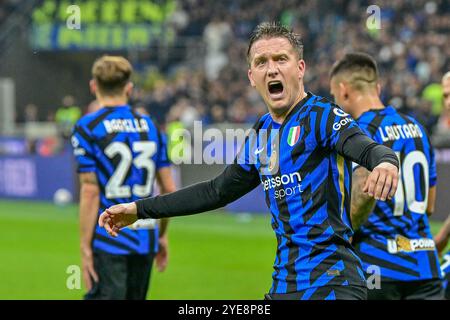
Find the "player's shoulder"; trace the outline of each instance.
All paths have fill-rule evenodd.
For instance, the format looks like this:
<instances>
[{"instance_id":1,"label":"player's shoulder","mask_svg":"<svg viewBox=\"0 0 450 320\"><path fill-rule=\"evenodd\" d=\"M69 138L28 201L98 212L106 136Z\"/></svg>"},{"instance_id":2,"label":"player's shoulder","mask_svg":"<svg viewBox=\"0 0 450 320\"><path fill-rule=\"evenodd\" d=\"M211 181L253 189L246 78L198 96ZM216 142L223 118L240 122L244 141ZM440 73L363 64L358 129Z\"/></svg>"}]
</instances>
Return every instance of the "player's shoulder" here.
<instances>
[{"instance_id":1,"label":"player's shoulder","mask_svg":"<svg viewBox=\"0 0 450 320\"><path fill-rule=\"evenodd\" d=\"M140 112L135 111L135 114L142 119L144 119L149 125L149 127L154 129L155 130L160 131L160 127L156 120L155 119L152 115L148 114L138 113Z\"/></svg>"},{"instance_id":2,"label":"player's shoulder","mask_svg":"<svg viewBox=\"0 0 450 320\"><path fill-rule=\"evenodd\" d=\"M367 132L370 132L373 136L377 132L380 127L387 124L388 125L394 122L398 123L403 121L401 116L400 116L395 108L389 106L381 109L370 109L361 114L356 120L359 126Z\"/></svg>"},{"instance_id":3,"label":"player's shoulder","mask_svg":"<svg viewBox=\"0 0 450 320\"><path fill-rule=\"evenodd\" d=\"M406 121L404 122L409 122L420 127L422 129L424 129L424 126L415 118L411 115L397 111L398 116L404 119Z\"/></svg>"},{"instance_id":4,"label":"player's shoulder","mask_svg":"<svg viewBox=\"0 0 450 320\"><path fill-rule=\"evenodd\" d=\"M344 117L349 115L344 112L342 108L338 105L326 97L313 94L309 92L308 95L310 95L304 105L304 108L300 108L298 111L304 115L306 115L311 112L317 112L323 115L323 116L327 116L331 112L337 116Z\"/></svg>"},{"instance_id":5,"label":"player's shoulder","mask_svg":"<svg viewBox=\"0 0 450 320\"><path fill-rule=\"evenodd\" d=\"M105 108L101 108L101 109L95 111L91 113L84 115L76 122L75 127L82 127L86 129L90 129L89 128L93 122L94 122L99 118L107 111Z\"/></svg>"},{"instance_id":6,"label":"player's shoulder","mask_svg":"<svg viewBox=\"0 0 450 320\"><path fill-rule=\"evenodd\" d=\"M385 109L390 111L390 113L385 115L392 121L396 121L403 124L411 125L411 124L419 128L424 134L428 135L426 128L415 118L411 115L400 111L391 106L390 106Z\"/></svg>"},{"instance_id":7,"label":"player's shoulder","mask_svg":"<svg viewBox=\"0 0 450 320\"><path fill-rule=\"evenodd\" d=\"M402 114L404 117L405 118L409 120L411 124L413 124L415 127L420 129L420 133L422 134L422 138L424 135L429 141L430 139L430 135L428 131L425 126L412 116L410 115L400 113L399 111L399 114ZM431 141L428 142L431 143Z\"/></svg>"},{"instance_id":8,"label":"player's shoulder","mask_svg":"<svg viewBox=\"0 0 450 320\"><path fill-rule=\"evenodd\" d=\"M267 113L263 115L257 120L256 121L253 126L252 129L257 130L261 129L267 126L272 120L270 113Z\"/></svg>"},{"instance_id":9,"label":"player's shoulder","mask_svg":"<svg viewBox=\"0 0 450 320\"><path fill-rule=\"evenodd\" d=\"M156 139L160 141L165 141L167 138L166 134L161 126L157 121L151 114L138 112L137 110L132 109L131 112L132 116L139 119L139 121L145 121L147 124L148 131L150 139Z\"/></svg>"},{"instance_id":10,"label":"player's shoulder","mask_svg":"<svg viewBox=\"0 0 450 320\"><path fill-rule=\"evenodd\" d=\"M162 132L160 124L158 123L154 117L150 114L139 113L139 112L134 110L132 111L134 116L140 118L138 119L144 120L147 122L148 126L150 132L155 132L160 139L161 137L163 132Z\"/></svg>"}]
</instances>

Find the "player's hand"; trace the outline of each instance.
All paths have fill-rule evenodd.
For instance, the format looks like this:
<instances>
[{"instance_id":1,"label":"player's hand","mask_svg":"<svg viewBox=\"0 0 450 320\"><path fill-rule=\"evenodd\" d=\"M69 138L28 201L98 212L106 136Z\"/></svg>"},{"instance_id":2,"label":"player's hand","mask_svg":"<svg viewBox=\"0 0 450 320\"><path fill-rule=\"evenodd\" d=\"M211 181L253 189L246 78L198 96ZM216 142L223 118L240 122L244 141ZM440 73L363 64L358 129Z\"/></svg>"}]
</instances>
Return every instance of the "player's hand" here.
<instances>
[{"instance_id":1,"label":"player's hand","mask_svg":"<svg viewBox=\"0 0 450 320\"><path fill-rule=\"evenodd\" d=\"M397 189L398 177L399 176L398 169L395 165L387 162L383 162L374 168L367 179L363 191L369 194L369 196L373 197L377 200L386 201L386 199L392 199L394 196Z\"/></svg>"},{"instance_id":2,"label":"player's hand","mask_svg":"<svg viewBox=\"0 0 450 320\"><path fill-rule=\"evenodd\" d=\"M137 213L137 208L135 202L120 204L112 206L104 211L100 216L98 222L100 227L104 227L108 234L114 237L118 237L118 231L124 227L132 224L138 220Z\"/></svg>"},{"instance_id":3,"label":"player's hand","mask_svg":"<svg viewBox=\"0 0 450 320\"><path fill-rule=\"evenodd\" d=\"M168 238L166 233L165 235L159 238L159 250L155 257L156 263L157 268L159 272L163 272L166 268L168 263Z\"/></svg>"},{"instance_id":4,"label":"player's hand","mask_svg":"<svg viewBox=\"0 0 450 320\"><path fill-rule=\"evenodd\" d=\"M92 279L96 282L100 281L99 280L98 276L94 268L93 255L92 250L89 248L83 248L81 249L82 271L83 279L85 287L89 292L92 288L93 286Z\"/></svg>"}]
</instances>

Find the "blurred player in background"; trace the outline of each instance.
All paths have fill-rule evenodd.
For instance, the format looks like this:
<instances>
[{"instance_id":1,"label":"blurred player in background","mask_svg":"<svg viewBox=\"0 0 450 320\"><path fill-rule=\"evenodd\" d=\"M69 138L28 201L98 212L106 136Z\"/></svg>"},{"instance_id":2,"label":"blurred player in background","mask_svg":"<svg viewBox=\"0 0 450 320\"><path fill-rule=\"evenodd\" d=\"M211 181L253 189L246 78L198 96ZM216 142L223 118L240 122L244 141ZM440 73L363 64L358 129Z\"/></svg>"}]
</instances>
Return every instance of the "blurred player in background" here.
<instances>
[{"instance_id":1,"label":"blurred player in background","mask_svg":"<svg viewBox=\"0 0 450 320\"><path fill-rule=\"evenodd\" d=\"M435 238L435 241L438 252L442 255L444 250L446 247L450 238L450 215L446 220L443 226ZM450 127L450 118L447 116L450 115L450 71L444 75L442 79L442 83L444 103L444 107L446 116L445 121L449 123L448 127ZM445 278L444 287L445 285L445 298L450 300L450 252L449 252L443 256L443 260L442 262L441 269ZM442 126L446 128L448 126Z\"/></svg>"},{"instance_id":2,"label":"blurred player in background","mask_svg":"<svg viewBox=\"0 0 450 320\"><path fill-rule=\"evenodd\" d=\"M172 216L198 213L219 208L241 197L261 184L266 194L266 202L272 214L272 226L276 235L278 247L274 266L273 285L266 299L302 299L307 300L366 299L365 280L360 261L350 243L351 236L349 191L351 172L351 161L356 161L373 172L367 180L366 190L373 196L384 200L395 193L398 171L398 159L392 151L368 138L358 127L351 117L326 99L305 91L303 81L306 66L303 57L303 45L300 37L279 24L273 23L263 23L257 26L250 40L247 54L249 66L248 75L251 84L263 98L269 110L255 125L234 163L227 166L223 173L214 179L185 188L172 194L150 198L110 208L99 219L113 236L118 229L133 222L139 217L162 218ZM270 130L266 139L257 133Z\"/></svg>"},{"instance_id":3,"label":"blurred player in background","mask_svg":"<svg viewBox=\"0 0 450 320\"><path fill-rule=\"evenodd\" d=\"M381 271L381 289L368 290L369 299L441 299L442 291L440 267L436 250L430 230L428 218L434 211L436 192L436 167L433 148L427 133L423 127L414 119L398 112L391 106L384 106L379 97L380 91L377 65L373 58L363 53L350 53L335 63L331 71L331 93L339 105L354 118L365 132L376 141L394 150L400 161L400 176L398 188L394 198L385 202L378 201L367 196L362 190L365 182L370 172L359 166L354 167L351 213L353 227L356 231L353 242L366 270L371 265L379 266Z\"/></svg>"},{"instance_id":4,"label":"blurred player in background","mask_svg":"<svg viewBox=\"0 0 450 320\"><path fill-rule=\"evenodd\" d=\"M443 77L441 82L442 82L444 108L440 117L440 119L437 125L437 128L439 132L446 133L446 134L450 133L450 71L448 71Z\"/></svg>"},{"instance_id":5,"label":"blurred player in background","mask_svg":"<svg viewBox=\"0 0 450 320\"><path fill-rule=\"evenodd\" d=\"M139 220L132 227L121 230L118 237L113 239L97 224L98 214L111 205L152 195L153 185L156 177L161 193L171 192L176 189L171 176L165 140L151 119L132 110L127 101L133 86L130 80L132 69L130 64L125 58L116 56L103 56L94 63L92 70L93 78L90 83L91 90L96 96L100 109L81 118L74 127L72 142L77 162L80 182L80 224L83 277L87 290L86 299L145 299L155 253L158 270L163 271L167 264L167 219L162 220L159 229L154 220Z\"/></svg>"}]
</instances>

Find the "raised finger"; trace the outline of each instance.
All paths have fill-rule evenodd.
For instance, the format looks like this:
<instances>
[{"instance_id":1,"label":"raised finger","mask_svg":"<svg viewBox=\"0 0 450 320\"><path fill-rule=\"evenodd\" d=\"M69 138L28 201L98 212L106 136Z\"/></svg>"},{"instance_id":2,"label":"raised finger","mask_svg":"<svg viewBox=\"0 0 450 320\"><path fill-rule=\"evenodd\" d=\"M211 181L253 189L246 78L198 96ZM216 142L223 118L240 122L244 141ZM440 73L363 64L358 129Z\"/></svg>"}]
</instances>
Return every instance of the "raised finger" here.
<instances>
[{"instance_id":1,"label":"raised finger","mask_svg":"<svg viewBox=\"0 0 450 320\"><path fill-rule=\"evenodd\" d=\"M388 196L391 189L392 183L392 177L391 175L387 175L385 178L385 180L382 192L380 198L381 201L386 201L387 197Z\"/></svg>"},{"instance_id":2,"label":"raised finger","mask_svg":"<svg viewBox=\"0 0 450 320\"><path fill-rule=\"evenodd\" d=\"M391 189L389 195L389 199L392 199L395 195L398 185L398 174L396 174L393 176Z\"/></svg>"},{"instance_id":3,"label":"raised finger","mask_svg":"<svg viewBox=\"0 0 450 320\"><path fill-rule=\"evenodd\" d=\"M379 175L379 171L373 171L369 176L367 180L365 189L366 189L368 194L372 197L374 197L374 195L376 184L378 180Z\"/></svg>"},{"instance_id":4,"label":"raised finger","mask_svg":"<svg viewBox=\"0 0 450 320\"><path fill-rule=\"evenodd\" d=\"M386 177L385 173L383 172L379 174L376 184L375 183L374 198L378 201L381 197L382 192Z\"/></svg>"},{"instance_id":5,"label":"raised finger","mask_svg":"<svg viewBox=\"0 0 450 320\"><path fill-rule=\"evenodd\" d=\"M106 222L109 217L108 213L107 212L103 212L99 217L98 224L99 222L100 227L104 227L104 226Z\"/></svg>"}]
</instances>

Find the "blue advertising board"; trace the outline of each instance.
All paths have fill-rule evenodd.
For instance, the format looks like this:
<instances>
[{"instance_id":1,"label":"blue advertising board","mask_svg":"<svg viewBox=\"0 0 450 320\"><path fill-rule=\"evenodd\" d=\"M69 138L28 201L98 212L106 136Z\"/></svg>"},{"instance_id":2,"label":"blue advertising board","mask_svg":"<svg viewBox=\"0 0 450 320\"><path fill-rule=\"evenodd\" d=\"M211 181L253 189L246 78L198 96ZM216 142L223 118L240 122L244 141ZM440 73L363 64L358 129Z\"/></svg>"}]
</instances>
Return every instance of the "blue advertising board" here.
<instances>
[{"instance_id":1,"label":"blue advertising board","mask_svg":"<svg viewBox=\"0 0 450 320\"><path fill-rule=\"evenodd\" d=\"M60 189L66 189L71 195L75 195L75 172L72 153L66 152L59 155L48 157L44 157L37 155L28 155L24 156L16 155L0 156L0 198L32 200L47 200L51 201L56 191Z\"/></svg>"}]
</instances>

